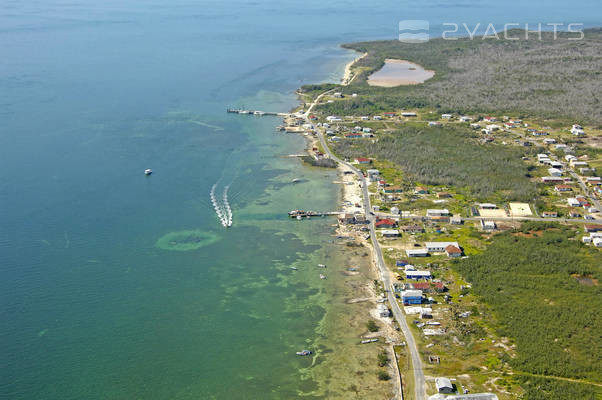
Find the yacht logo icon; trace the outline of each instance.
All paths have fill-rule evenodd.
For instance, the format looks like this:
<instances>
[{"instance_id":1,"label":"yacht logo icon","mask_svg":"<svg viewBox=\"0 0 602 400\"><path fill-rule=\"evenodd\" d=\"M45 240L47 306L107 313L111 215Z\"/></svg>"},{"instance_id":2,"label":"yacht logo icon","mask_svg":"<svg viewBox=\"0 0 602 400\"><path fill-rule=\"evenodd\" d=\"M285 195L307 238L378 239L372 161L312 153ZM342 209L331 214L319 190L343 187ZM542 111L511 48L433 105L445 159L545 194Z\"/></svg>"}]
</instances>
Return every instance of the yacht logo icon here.
<instances>
[{"instance_id":1,"label":"yacht logo icon","mask_svg":"<svg viewBox=\"0 0 602 400\"><path fill-rule=\"evenodd\" d=\"M430 26L428 21L424 20L403 20L399 22L399 41L406 43L423 43L429 41L429 30Z\"/></svg>"}]
</instances>

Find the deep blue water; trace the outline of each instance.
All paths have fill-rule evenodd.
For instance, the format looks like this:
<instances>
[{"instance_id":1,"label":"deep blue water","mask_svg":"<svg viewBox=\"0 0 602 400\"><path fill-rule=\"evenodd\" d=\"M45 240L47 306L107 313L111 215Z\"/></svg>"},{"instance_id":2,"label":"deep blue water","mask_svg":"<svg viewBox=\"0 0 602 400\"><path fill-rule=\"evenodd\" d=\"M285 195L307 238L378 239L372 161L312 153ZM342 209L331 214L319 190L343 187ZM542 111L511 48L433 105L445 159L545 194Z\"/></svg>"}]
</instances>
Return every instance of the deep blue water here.
<instances>
[{"instance_id":1,"label":"deep blue water","mask_svg":"<svg viewBox=\"0 0 602 400\"><path fill-rule=\"evenodd\" d=\"M320 301L329 294L315 274L290 275L289 265L311 266L327 253L331 223L323 219L300 226L282 215L291 208L336 209L335 172L308 169L295 160L280 157L303 149L303 139L274 132L277 119L225 115L225 107L233 105L284 112L295 105L294 90L303 83L338 80L351 54L338 48L338 43L397 37L400 19L430 20L433 35L440 32L442 22L477 24L577 22L590 26L599 24L602 14L598 1L561 2L428 1L424 2L297 1L6 1L0 2L0 303L0 397L15 399L105 399L291 398L314 389L316 383L298 378L305 362L290 355L310 343L324 311ZM207 196L212 184L230 185L235 224L229 231L220 226ZM167 234L191 230L211 235L218 241L190 251L165 250L155 244ZM290 185L294 177L305 178L302 184ZM152 177L142 175L145 168L154 168Z\"/></svg>"}]
</instances>

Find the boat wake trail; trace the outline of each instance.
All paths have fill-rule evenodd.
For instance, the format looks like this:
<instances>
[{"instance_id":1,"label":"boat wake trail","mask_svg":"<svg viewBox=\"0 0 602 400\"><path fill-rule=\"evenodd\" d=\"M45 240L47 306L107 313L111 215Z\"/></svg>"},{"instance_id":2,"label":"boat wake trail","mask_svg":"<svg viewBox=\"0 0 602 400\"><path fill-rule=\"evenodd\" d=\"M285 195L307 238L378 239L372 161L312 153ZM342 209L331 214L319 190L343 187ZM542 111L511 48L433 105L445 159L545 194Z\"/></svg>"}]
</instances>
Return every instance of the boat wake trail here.
<instances>
[{"instance_id":1,"label":"boat wake trail","mask_svg":"<svg viewBox=\"0 0 602 400\"><path fill-rule=\"evenodd\" d=\"M216 191L218 183L215 183L212 187L210 193L210 197L212 204L219 219L221 224L226 228L232 226L232 221L233 217L231 207L228 200L228 196L229 184L225 187L221 199L216 196Z\"/></svg>"}]
</instances>

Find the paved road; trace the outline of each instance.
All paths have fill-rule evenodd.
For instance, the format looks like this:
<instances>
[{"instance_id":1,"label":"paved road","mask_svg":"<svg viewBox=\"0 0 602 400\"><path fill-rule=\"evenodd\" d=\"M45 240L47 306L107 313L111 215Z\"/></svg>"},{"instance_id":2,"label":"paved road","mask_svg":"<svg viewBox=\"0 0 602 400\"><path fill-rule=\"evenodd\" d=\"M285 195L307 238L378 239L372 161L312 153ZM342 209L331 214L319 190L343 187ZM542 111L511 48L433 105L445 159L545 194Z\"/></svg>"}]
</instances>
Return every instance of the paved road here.
<instances>
[{"instance_id":1,"label":"paved road","mask_svg":"<svg viewBox=\"0 0 602 400\"><path fill-rule=\"evenodd\" d=\"M588 224L597 223L602 223L602 219L595 219L591 220L572 218L558 218L526 217L463 217L462 219L465 221L478 221L482 220L499 221L515 221L526 220L537 221L560 222L567 222ZM393 218L400 217L399 215L380 212L375 214L382 218ZM399 219L416 220L424 220L428 218L424 216L410 216L408 217L402 217Z\"/></svg>"},{"instance_id":2,"label":"paved road","mask_svg":"<svg viewBox=\"0 0 602 400\"><path fill-rule=\"evenodd\" d=\"M387 296L389 302L394 316L398 323L406 339L407 347L411 356L415 382L415 400L421 400L425 399L425 379L422 364L422 360L418 351L417 346L406 320L404 313L398 305L390 280L390 275L385 264L380 246L376 236L374 225L375 216L371 212L371 208L370 199L368 191L368 185L365 178L361 172L349 163L344 161L332 154L321 132L318 132L319 139L326 154L333 160L350 168L359 178L362 186L364 210L366 217L369 221L370 235L375 254L376 261Z\"/></svg>"}]
</instances>

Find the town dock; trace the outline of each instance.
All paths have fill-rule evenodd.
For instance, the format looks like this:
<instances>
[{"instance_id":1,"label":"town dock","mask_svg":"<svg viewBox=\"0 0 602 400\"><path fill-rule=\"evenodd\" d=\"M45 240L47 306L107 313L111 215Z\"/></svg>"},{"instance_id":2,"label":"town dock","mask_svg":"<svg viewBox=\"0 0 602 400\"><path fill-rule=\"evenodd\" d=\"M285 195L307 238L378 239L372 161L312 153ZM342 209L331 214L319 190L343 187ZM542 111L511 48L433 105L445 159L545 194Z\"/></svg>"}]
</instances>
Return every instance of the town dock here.
<instances>
[{"instance_id":1,"label":"town dock","mask_svg":"<svg viewBox=\"0 0 602 400\"><path fill-rule=\"evenodd\" d=\"M297 218L297 219L314 217L323 216L327 216L340 215L341 213L336 211L332 212L323 212L309 211L297 210L293 210L288 213L288 214L290 218Z\"/></svg>"},{"instance_id":2,"label":"town dock","mask_svg":"<svg viewBox=\"0 0 602 400\"><path fill-rule=\"evenodd\" d=\"M240 114L244 115L265 116L278 116L287 117L291 115L288 113L271 112L265 111L256 110L234 109L229 108L226 110L228 114L229 113Z\"/></svg>"}]
</instances>

